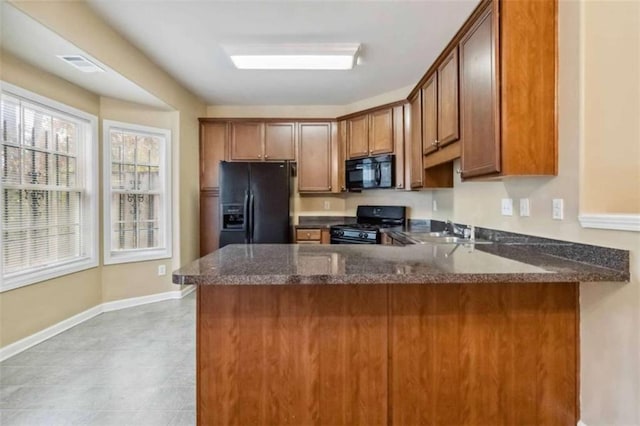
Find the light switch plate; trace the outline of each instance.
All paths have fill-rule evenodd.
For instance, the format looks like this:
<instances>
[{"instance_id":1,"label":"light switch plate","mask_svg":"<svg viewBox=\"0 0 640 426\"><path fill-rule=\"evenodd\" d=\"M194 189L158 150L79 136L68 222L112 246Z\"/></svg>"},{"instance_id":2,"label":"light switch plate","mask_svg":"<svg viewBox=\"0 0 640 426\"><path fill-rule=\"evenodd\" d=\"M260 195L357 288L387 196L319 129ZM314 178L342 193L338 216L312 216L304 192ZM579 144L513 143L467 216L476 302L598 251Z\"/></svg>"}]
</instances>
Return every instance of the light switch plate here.
<instances>
[{"instance_id":1,"label":"light switch plate","mask_svg":"<svg viewBox=\"0 0 640 426\"><path fill-rule=\"evenodd\" d=\"M563 199L553 199L552 202L552 218L556 220L563 220L564 218L564 206Z\"/></svg>"},{"instance_id":2,"label":"light switch plate","mask_svg":"<svg viewBox=\"0 0 640 426\"><path fill-rule=\"evenodd\" d=\"M330 210L331 208L331 206L330 201L324 201L323 206L324 210Z\"/></svg>"},{"instance_id":3,"label":"light switch plate","mask_svg":"<svg viewBox=\"0 0 640 426\"><path fill-rule=\"evenodd\" d=\"M519 212L521 217L529 217L530 215L530 202L528 198L523 198L519 200L520 205Z\"/></svg>"},{"instance_id":4,"label":"light switch plate","mask_svg":"<svg viewBox=\"0 0 640 426\"><path fill-rule=\"evenodd\" d=\"M158 276L162 276L166 275L166 265L159 265L158 268Z\"/></svg>"},{"instance_id":5,"label":"light switch plate","mask_svg":"<svg viewBox=\"0 0 640 426\"><path fill-rule=\"evenodd\" d=\"M434 200L432 200L432 211L435 212L439 209L438 208L437 202L434 198Z\"/></svg>"},{"instance_id":6,"label":"light switch plate","mask_svg":"<svg viewBox=\"0 0 640 426\"><path fill-rule=\"evenodd\" d=\"M507 198L501 200L501 214L504 216L512 216L513 214L513 199Z\"/></svg>"}]
</instances>

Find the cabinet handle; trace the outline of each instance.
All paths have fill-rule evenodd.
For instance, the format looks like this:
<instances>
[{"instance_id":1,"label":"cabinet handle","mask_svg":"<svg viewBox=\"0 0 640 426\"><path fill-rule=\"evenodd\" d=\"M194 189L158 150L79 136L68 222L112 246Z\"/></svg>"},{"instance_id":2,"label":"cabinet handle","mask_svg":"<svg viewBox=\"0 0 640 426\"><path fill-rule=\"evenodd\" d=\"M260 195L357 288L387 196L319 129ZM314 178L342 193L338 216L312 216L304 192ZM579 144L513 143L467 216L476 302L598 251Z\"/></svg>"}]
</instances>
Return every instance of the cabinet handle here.
<instances>
[{"instance_id":1,"label":"cabinet handle","mask_svg":"<svg viewBox=\"0 0 640 426\"><path fill-rule=\"evenodd\" d=\"M437 147L439 143L438 139L437 141L436 139L433 143L432 141L432 146Z\"/></svg>"},{"instance_id":2,"label":"cabinet handle","mask_svg":"<svg viewBox=\"0 0 640 426\"><path fill-rule=\"evenodd\" d=\"M268 157L268 155L265 155L264 158L267 159Z\"/></svg>"},{"instance_id":3,"label":"cabinet handle","mask_svg":"<svg viewBox=\"0 0 640 426\"><path fill-rule=\"evenodd\" d=\"M259 154L258 153L258 158L262 158L263 157Z\"/></svg>"},{"instance_id":4,"label":"cabinet handle","mask_svg":"<svg viewBox=\"0 0 640 426\"><path fill-rule=\"evenodd\" d=\"M308 231L306 234L307 238L310 238L311 235Z\"/></svg>"},{"instance_id":5,"label":"cabinet handle","mask_svg":"<svg viewBox=\"0 0 640 426\"><path fill-rule=\"evenodd\" d=\"M397 187L398 188L400 189L404 187L403 186L402 184L398 184Z\"/></svg>"},{"instance_id":6,"label":"cabinet handle","mask_svg":"<svg viewBox=\"0 0 640 426\"><path fill-rule=\"evenodd\" d=\"M456 173L460 175L462 174L462 170L459 168L457 168L456 171Z\"/></svg>"}]
</instances>

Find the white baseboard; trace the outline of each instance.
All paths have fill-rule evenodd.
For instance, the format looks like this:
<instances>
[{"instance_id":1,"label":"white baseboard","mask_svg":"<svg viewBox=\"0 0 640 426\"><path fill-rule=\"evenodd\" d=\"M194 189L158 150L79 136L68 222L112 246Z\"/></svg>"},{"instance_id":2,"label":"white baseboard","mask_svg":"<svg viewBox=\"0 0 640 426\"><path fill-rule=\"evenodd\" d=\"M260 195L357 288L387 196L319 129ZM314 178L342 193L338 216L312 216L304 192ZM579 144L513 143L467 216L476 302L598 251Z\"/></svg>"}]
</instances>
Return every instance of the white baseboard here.
<instances>
[{"instance_id":1,"label":"white baseboard","mask_svg":"<svg viewBox=\"0 0 640 426\"><path fill-rule=\"evenodd\" d=\"M145 296L126 299L104 303L91 308L55 324L47 328L6 346L0 349L0 362L36 345L60 333L65 331L102 313L118 310L171 299L181 299L195 290L195 286L187 286L181 290L172 291Z\"/></svg>"},{"instance_id":2,"label":"white baseboard","mask_svg":"<svg viewBox=\"0 0 640 426\"><path fill-rule=\"evenodd\" d=\"M640 232L640 215L628 214L581 214L578 218L580 223L583 228L591 228L615 230Z\"/></svg>"},{"instance_id":3,"label":"white baseboard","mask_svg":"<svg viewBox=\"0 0 640 426\"><path fill-rule=\"evenodd\" d=\"M55 324L45 329L35 333L0 349L0 362L15 355L48 339L79 324L92 318L102 313L102 306L98 305Z\"/></svg>"},{"instance_id":4,"label":"white baseboard","mask_svg":"<svg viewBox=\"0 0 640 426\"><path fill-rule=\"evenodd\" d=\"M195 286L188 286L181 290L178 290L131 298L108 302L102 304L102 312L109 312L146 304L173 299L180 299L190 293L195 289Z\"/></svg>"}]
</instances>

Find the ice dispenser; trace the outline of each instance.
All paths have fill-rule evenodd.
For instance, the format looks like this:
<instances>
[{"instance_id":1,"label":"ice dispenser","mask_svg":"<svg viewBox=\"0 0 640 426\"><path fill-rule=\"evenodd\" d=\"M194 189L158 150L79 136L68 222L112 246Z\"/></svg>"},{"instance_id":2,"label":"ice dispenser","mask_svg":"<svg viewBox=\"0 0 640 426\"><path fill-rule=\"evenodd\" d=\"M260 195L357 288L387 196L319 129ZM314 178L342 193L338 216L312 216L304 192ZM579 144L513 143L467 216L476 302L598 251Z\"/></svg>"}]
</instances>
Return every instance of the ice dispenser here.
<instances>
[{"instance_id":1,"label":"ice dispenser","mask_svg":"<svg viewBox=\"0 0 640 426\"><path fill-rule=\"evenodd\" d=\"M242 231L244 228L244 222L245 220L244 215L243 204L222 204L222 230L233 231Z\"/></svg>"}]
</instances>

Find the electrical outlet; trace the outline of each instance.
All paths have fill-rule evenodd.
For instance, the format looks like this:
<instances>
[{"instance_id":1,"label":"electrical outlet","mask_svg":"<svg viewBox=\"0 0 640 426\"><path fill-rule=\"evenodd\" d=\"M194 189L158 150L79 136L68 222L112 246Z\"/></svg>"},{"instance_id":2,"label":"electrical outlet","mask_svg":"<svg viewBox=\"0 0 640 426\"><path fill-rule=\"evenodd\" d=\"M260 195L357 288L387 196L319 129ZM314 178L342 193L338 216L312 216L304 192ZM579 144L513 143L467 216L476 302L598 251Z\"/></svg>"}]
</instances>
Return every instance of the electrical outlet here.
<instances>
[{"instance_id":1,"label":"electrical outlet","mask_svg":"<svg viewBox=\"0 0 640 426\"><path fill-rule=\"evenodd\" d=\"M552 218L556 220L563 220L564 218L564 206L563 199L553 199L552 202Z\"/></svg>"},{"instance_id":2,"label":"electrical outlet","mask_svg":"<svg viewBox=\"0 0 640 426\"><path fill-rule=\"evenodd\" d=\"M513 214L513 199L508 198L506 199L502 199L501 202L501 214L504 216L512 216Z\"/></svg>"},{"instance_id":3,"label":"electrical outlet","mask_svg":"<svg viewBox=\"0 0 640 426\"><path fill-rule=\"evenodd\" d=\"M436 199L432 200L432 211L434 212L438 211L438 205L436 200L434 200Z\"/></svg>"},{"instance_id":4,"label":"electrical outlet","mask_svg":"<svg viewBox=\"0 0 640 426\"><path fill-rule=\"evenodd\" d=\"M158 276L162 276L166 275L166 265L159 265L158 268Z\"/></svg>"},{"instance_id":5,"label":"electrical outlet","mask_svg":"<svg viewBox=\"0 0 640 426\"><path fill-rule=\"evenodd\" d=\"M331 208L331 206L330 201L326 200L325 202L324 200L323 206L324 210L330 210Z\"/></svg>"},{"instance_id":6,"label":"electrical outlet","mask_svg":"<svg viewBox=\"0 0 640 426\"><path fill-rule=\"evenodd\" d=\"M519 213L521 217L529 217L530 215L530 202L528 198L521 198L519 202L520 204Z\"/></svg>"}]
</instances>

